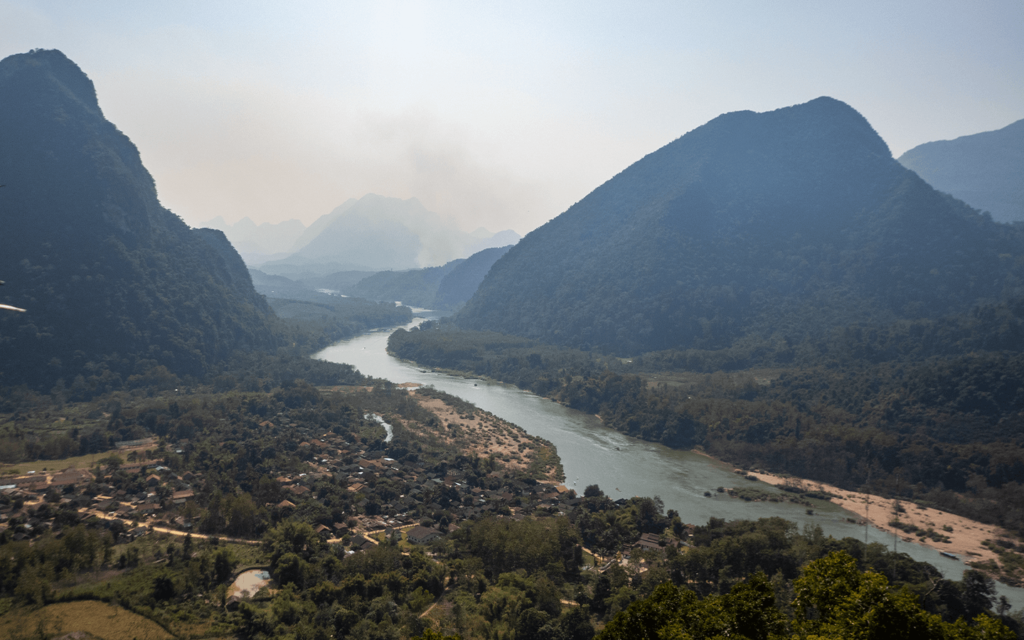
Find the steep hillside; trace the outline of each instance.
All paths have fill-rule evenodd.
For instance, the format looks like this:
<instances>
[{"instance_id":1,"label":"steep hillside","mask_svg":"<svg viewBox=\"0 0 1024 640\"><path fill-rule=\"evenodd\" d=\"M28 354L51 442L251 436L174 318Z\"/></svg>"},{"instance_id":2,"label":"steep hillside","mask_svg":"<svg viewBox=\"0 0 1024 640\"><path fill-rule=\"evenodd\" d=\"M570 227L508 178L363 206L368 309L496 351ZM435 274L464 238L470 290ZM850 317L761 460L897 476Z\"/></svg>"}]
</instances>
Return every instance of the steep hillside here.
<instances>
[{"instance_id":1,"label":"steep hillside","mask_svg":"<svg viewBox=\"0 0 1024 640\"><path fill-rule=\"evenodd\" d=\"M914 171L935 188L953 195L974 207L991 213L993 219L1004 222L1024 221L1024 120L1020 120L1002 129L961 137L953 140L929 142L909 150L898 159L900 163Z\"/></svg>"},{"instance_id":2,"label":"steep hillside","mask_svg":"<svg viewBox=\"0 0 1024 640\"><path fill-rule=\"evenodd\" d=\"M3 302L28 309L26 314L0 314L0 385L23 383L46 389L61 377L70 386L78 376L128 376L140 368L157 362L180 374L200 375L210 363L227 357L233 350L270 346L275 341L268 322L274 314L254 290L246 268L220 231L193 230L159 203L154 183L132 142L103 116L90 78L60 52L38 50L0 60L0 182L7 184L0 192L0 273L7 284L0 293Z\"/></svg>"},{"instance_id":3,"label":"steep hillside","mask_svg":"<svg viewBox=\"0 0 1024 640\"><path fill-rule=\"evenodd\" d=\"M352 295L372 300L394 302L399 301L406 305L433 309L435 296L440 282L465 260L459 259L438 267L431 267L402 271L383 271L367 277L350 289Z\"/></svg>"},{"instance_id":4,"label":"steep hillside","mask_svg":"<svg viewBox=\"0 0 1024 640\"><path fill-rule=\"evenodd\" d=\"M978 301L999 299L1020 289L1024 247L1020 231L994 223L955 199L938 192L893 159L885 143L859 113L836 99L820 98L808 103L767 113L740 112L723 115L635 163L549 223L530 233L493 266L477 292L456 319L460 327L528 336L559 345L627 354L670 348L721 349L744 337L799 341L847 324L936 316L965 310Z\"/></svg>"},{"instance_id":5,"label":"steep hillside","mask_svg":"<svg viewBox=\"0 0 1024 640\"><path fill-rule=\"evenodd\" d=\"M507 246L485 249L474 254L456 266L438 284L432 308L443 309L453 309L469 300L476 291L486 275L495 262L508 252L512 245Z\"/></svg>"}]
</instances>

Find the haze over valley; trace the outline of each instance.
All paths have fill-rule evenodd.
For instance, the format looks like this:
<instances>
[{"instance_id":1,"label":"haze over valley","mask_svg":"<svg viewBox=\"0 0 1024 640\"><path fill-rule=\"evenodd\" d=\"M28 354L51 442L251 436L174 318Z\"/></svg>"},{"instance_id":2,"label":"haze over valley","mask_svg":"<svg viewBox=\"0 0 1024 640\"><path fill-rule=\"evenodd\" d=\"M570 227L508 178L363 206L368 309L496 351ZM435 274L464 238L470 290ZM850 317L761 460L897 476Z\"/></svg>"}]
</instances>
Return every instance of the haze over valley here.
<instances>
[{"instance_id":1,"label":"haze over valley","mask_svg":"<svg viewBox=\"0 0 1024 640\"><path fill-rule=\"evenodd\" d=\"M414 198L407 200L368 194L357 200L351 199L316 220L308 227L295 219L275 224L265 223L258 226L247 217L231 226L219 218L202 225L224 231L249 265L274 273L305 268L310 271L365 271L398 270L438 266L455 259L465 258L483 249L514 244L521 237L510 229L495 233L480 227L471 232L464 232L437 214L427 210Z\"/></svg>"},{"instance_id":2,"label":"haze over valley","mask_svg":"<svg viewBox=\"0 0 1024 640\"><path fill-rule=\"evenodd\" d=\"M1018 4L869 3L854 7L748 3L696 6L418 4L85 6L0 2L0 638L208 638L409 640L691 638L1024 639L1024 84L1024 16Z\"/></svg>"}]
</instances>

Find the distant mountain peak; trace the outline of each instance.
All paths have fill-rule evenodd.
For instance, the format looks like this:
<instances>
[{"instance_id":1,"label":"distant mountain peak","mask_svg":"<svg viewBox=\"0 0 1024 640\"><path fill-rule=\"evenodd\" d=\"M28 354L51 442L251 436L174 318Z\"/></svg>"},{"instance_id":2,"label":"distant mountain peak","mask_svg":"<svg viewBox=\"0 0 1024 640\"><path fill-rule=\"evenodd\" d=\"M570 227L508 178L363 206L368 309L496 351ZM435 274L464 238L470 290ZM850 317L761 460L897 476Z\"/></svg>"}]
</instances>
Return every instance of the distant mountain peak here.
<instances>
[{"instance_id":1,"label":"distant mountain peak","mask_svg":"<svg viewBox=\"0 0 1024 640\"><path fill-rule=\"evenodd\" d=\"M372 271L403 270L443 265L453 260L465 257L487 247L511 244L520 238L516 233L507 231L481 236L463 232L450 220L428 209L416 197L402 198L369 193L356 200L352 198L312 223L292 245L292 256L260 266L265 270L303 263L344 265L336 270Z\"/></svg>"},{"instance_id":2,"label":"distant mountain peak","mask_svg":"<svg viewBox=\"0 0 1024 640\"><path fill-rule=\"evenodd\" d=\"M805 103L789 106L766 112L742 111L724 114L712 120L704 126L715 131L720 127L744 131L747 125L766 131L776 131L783 135L792 136L794 143L803 140L809 141L842 143L848 153L857 148L880 157L891 158L892 154L888 146L863 115L847 103L824 95Z\"/></svg>"}]
</instances>

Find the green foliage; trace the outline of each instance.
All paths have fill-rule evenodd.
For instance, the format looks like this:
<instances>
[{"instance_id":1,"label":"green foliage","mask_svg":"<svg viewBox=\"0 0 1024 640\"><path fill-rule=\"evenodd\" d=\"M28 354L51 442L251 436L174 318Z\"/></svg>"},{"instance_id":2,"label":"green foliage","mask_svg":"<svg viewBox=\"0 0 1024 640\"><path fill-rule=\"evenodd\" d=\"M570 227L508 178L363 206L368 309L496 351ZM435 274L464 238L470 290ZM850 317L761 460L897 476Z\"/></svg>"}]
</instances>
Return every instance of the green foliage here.
<instances>
[{"instance_id":1,"label":"green foliage","mask_svg":"<svg viewBox=\"0 0 1024 640\"><path fill-rule=\"evenodd\" d=\"M408 307L350 297L331 296L308 291L309 299L286 299L279 297L269 297L268 302L280 321L279 325L284 337L282 341L303 354L320 349L340 340L349 338L371 329L401 325L409 322L412 317L411 311Z\"/></svg>"},{"instance_id":2,"label":"green foliage","mask_svg":"<svg viewBox=\"0 0 1024 640\"><path fill-rule=\"evenodd\" d=\"M469 552L483 560L487 575L493 578L510 571L523 570L529 573L543 570L551 579L559 582L578 573L577 548L581 540L566 519L523 520L519 521L504 519L486 518L467 525L454 534L454 539L465 545Z\"/></svg>"},{"instance_id":3,"label":"green foliage","mask_svg":"<svg viewBox=\"0 0 1024 640\"><path fill-rule=\"evenodd\" d=\"M951 624L921 608L916 597L906 589L891 591L885 578L875 572L858 572L854 559L840 551L810 563L793 583L794 598L791 605L795 615L791 621L778 609L774 588L763 573L754 574L722 596L709 596L700 601L692 591L666 583L658 587L650 597L635 602L609 622L599 639L662 638L692 638L741 637L753 640L767 640L792 631L797 637L818 638L913 638L917 639L978 638L1012 639L1015 635L1001 622L984 615L977 616L972 626L961 619Z\"/></svg>"},{"instance_id":4,"label":"green foliage","mask_svg":"<svg viewBox=\"0 0 1024 640\"><path fill-rule=\"evenodd\" d=\"M961 624L956 626L941 621L939 616L927 613L918 605L917 598L905 589L892 593L884 576L871 572L861 573L856 570L854 559L838 552L811 563L805 568L801 577L794 581L794 596L793 606L797 616L793 625L803 633L831 637L880 638L900 637L909 638L980 637L1013 638L1012 632L1000 623L978 625L972 628Z\"/></svg>"}]
</instances>

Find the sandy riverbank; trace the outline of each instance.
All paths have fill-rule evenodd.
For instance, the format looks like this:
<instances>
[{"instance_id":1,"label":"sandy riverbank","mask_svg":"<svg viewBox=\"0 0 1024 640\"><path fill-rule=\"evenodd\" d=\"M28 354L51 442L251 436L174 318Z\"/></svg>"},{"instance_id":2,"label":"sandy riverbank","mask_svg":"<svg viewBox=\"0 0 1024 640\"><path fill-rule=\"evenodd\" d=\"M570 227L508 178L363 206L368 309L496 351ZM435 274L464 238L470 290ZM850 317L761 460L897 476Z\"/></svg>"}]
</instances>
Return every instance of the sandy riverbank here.
<instances>
[{"instance_id":1,"label":"sandy riverbank","mask_svg":"<svg viewBox=\"0 0 1024 640\"><path fill-rule=\"evenodd\" d=\"M826 484L753 471L747 473L766 483L778 486L789 484L809 490L824 491L834 495L832 502L879 529L891 534L896 533L902 541L914 542L957 556L964 562L983 560L997 560L997 555L982 545L983 541L1010 536L1007 532L996 526L983 524L963 517L935 509L921 507L911 502L900 501L903 512L898 514L900 523L915 525L921 529L932 529L937 533L949 538L949 542L940 542L904 532L889 525L896 515L896 501L869 494L850 491Z\"/></svg>"}]
</instances>

